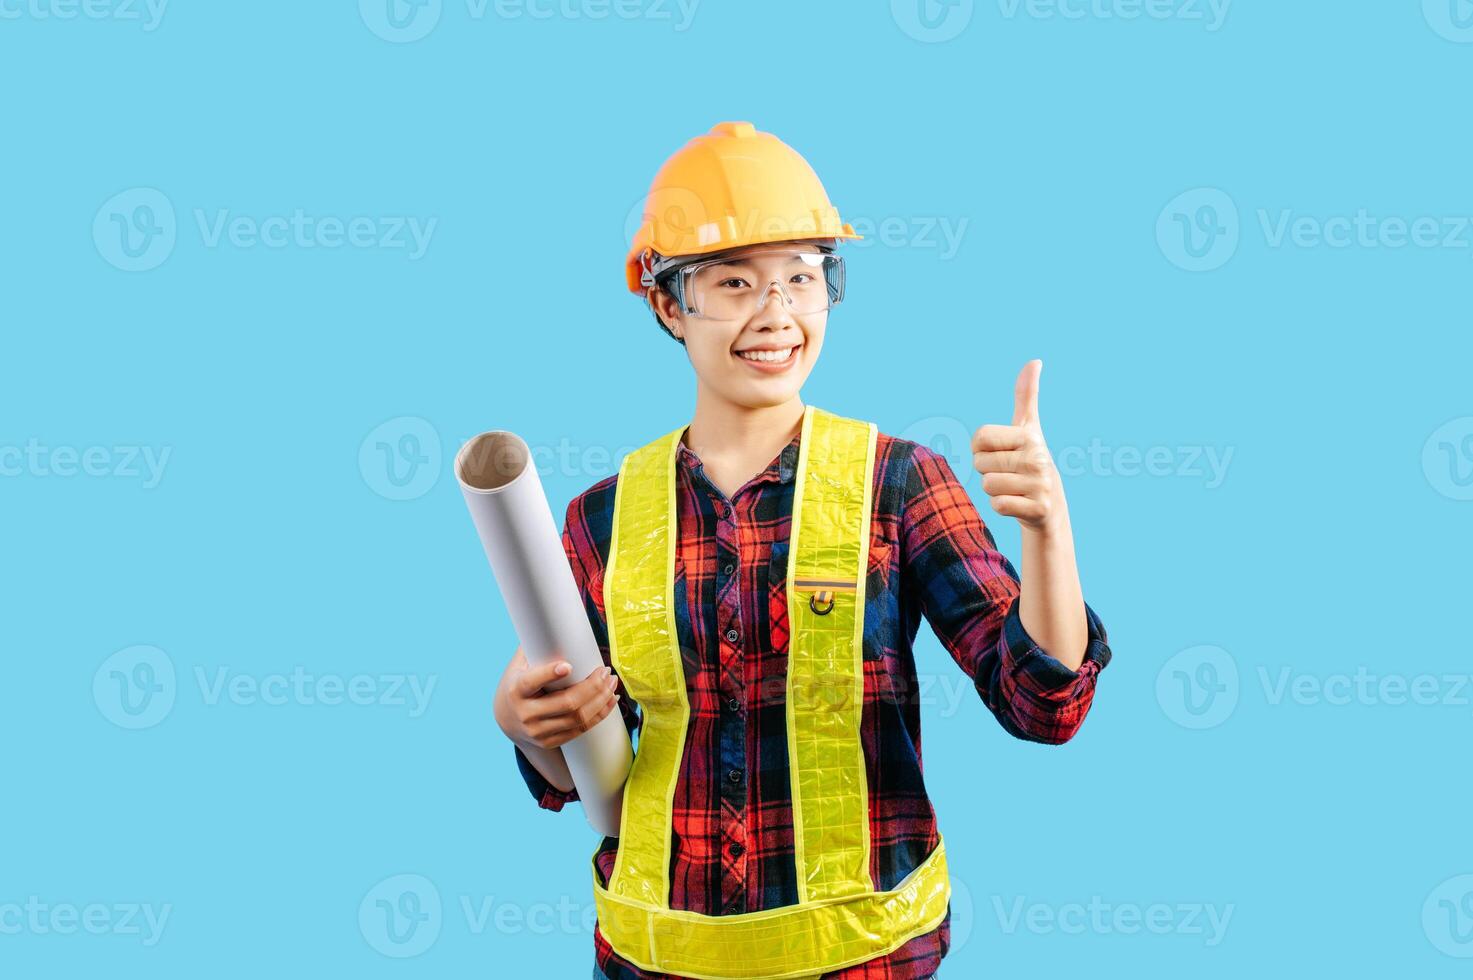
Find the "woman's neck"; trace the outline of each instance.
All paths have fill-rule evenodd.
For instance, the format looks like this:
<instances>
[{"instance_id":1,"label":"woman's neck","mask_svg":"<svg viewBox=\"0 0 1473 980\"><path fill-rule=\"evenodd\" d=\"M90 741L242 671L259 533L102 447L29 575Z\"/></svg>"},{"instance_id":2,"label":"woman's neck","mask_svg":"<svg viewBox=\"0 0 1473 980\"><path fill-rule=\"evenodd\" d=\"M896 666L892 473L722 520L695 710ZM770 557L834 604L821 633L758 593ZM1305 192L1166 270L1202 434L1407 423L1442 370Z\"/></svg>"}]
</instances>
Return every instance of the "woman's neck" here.
<instances>
[{"instance_id":1,"label":"woman's neck","mask_svg":"<svg viewBox=\"0 0 1473 980\"><path fill-rule=\"evenodd\" d=\"M698 394L695 414L683 438L684 443L700 458L707 476L727 498L745 483L764 469L799 432L805 407L798 395L781 405L750 408Z\"/></svg>"}]
</instances>

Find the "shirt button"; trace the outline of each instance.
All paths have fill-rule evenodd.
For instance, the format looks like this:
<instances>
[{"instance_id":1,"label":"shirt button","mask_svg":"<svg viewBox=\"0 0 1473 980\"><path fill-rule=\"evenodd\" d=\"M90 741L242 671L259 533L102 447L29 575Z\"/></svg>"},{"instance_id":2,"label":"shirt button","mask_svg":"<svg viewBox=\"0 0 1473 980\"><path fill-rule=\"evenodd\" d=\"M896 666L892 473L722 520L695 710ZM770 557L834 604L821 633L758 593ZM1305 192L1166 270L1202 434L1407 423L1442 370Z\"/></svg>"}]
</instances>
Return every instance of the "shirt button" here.
<instances>
[{"instance_id":1,"label":"shirt button","mask_svg":"<svg viewBox=\"0 0 1473 980\"><path fill-rule=\"evenodd\" d=\"M730 575L734 570L734 566L732 563L728 563L723 566L723 570L724 574Z\"/></svg>"},{"instance_id":2,"label":"shirt button","mask_svg":"<svg viewBox=\"0 0 1473 980\"><path fill-rule=\"evenodd\" d=\"M735 784L741 781L741 772L736 769L730 769L727 773L727 777L728 781Z\"/></svg>"},{"instance_id":3,"label":"shirt button","mask_svg":"<svg viewBox=\"0 0 1473 980\"><path fill-rule=\"evenodd\" d=\"M728 629L725 636L728 641L735 643L739 640L740 635L738 630L734 629Z\"/></svg>"},{"instance_id":4,"label":"shirt button","mask_svg":"<svg viewBox=\"0 0 1473 980\"><path fill-rule=\"evenodd\" d=\"M739 842L733 842L730 846L730 852L735 856L739 856L743 853L744 849L743 845Z\"/></svg>"},{"instance_id":5,"label":"shirt button","mask_svg":"<svg viewBox=\"0 0 1473 980\"><path fill-rule=\"evenodd\" d=\"M735 712L739 710L740 706L740 701L735 697L731 697L726 702L726 706L730 711Z\"/></svg>"},{"instance_id":6,"label":"shirt button","mask_svg":"<svg viewBox=\"0 0 1473 980\"><path fill-rule=\"evenodd\" d=\"M739 906L734 903L727 906L726 910L727 914L737 914L740 910Z\"/></svg>"}]
</instances>

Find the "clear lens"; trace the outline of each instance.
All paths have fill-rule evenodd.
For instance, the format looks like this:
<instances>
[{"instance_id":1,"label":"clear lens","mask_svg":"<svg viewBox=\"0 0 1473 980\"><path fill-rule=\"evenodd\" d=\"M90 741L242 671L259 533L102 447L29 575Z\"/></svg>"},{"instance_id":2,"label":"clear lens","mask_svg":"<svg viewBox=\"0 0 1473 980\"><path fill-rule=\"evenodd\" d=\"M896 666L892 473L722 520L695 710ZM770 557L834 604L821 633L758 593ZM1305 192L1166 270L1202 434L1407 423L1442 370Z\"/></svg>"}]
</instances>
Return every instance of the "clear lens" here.
<instances>
[{"instance_id":1,"label":"clear lens","mask_svg":"<svg viewBox=\"0 0 1473 980\"><path fill-rule=\"evenodd\" d=\"M686 311L701 317L718 320L746 319L780 295L788 311L794 315L814 314L828 309L842 300L844 283L842 258L833 254L787 249L749 252L688 266L682 270Z\"/></svg>"}]
</instances>

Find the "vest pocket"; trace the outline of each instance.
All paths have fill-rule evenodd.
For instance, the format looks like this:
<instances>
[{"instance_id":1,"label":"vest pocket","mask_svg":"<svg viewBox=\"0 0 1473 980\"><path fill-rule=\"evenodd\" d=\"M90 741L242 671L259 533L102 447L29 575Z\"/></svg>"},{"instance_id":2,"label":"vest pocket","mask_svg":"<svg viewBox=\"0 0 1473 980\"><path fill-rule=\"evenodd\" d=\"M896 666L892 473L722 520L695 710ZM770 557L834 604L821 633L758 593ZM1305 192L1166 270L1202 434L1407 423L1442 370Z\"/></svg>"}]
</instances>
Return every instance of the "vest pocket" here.
<instances>
[{"instance_id":1,"label":"vest pocket","mask_svg":"<svg viewBox=\"0 0 1473 980\"><path fill-rule=\"evenodd\" d=\"M893 616L890 611L895 603L889 593L894 546L890 541L872 539L869 547L866 584L866 601L863 655L865 661L883 660L885 638L893 627ZM772 545L768 567L768 615L772 649L779 652L786 651L790 636L786 591L789 550L789 541L777 541Z\"/></svg>"}]
</instances>

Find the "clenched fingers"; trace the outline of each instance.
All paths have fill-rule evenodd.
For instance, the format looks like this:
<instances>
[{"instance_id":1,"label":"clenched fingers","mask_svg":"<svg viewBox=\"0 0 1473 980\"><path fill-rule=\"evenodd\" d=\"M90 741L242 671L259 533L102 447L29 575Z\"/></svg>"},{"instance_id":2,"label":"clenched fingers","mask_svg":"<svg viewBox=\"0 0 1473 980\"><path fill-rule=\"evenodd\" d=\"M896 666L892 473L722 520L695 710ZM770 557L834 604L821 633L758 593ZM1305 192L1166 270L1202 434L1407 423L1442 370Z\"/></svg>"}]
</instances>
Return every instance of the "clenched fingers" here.
<instances>
[{"instance_id":1,"label":"clenched fingers","mask_svg":"<svg viewBox=\"0 0 1473 980\"><path fill-rule=\"evenodd\" d=\"M989 502L993 510L1000 515L1012 517L1025 522L1042 523L1049 517L1050 507L1045 498L1035 498L1016 495L989 496Z\"/></svg>"},{"instance_id":2,"label":"clenched fingers","mask_svg":"<svg viewBox=\"0 0 1473 980\"><path fill-rule=\"evenodd\" d=\"M1041 447L1030 446L1025 448L1005 451L977 452L973 454L974 467L984 474L996 472L1041 474L1046 472L1051 460L1046 450Z\"/></svg>"},{"instance_id":3,"label":"clenched fingers","mask_svg":"<svg viewBox=\"0 0 1473 980\"><path fill-rule=\"evenodd\" d=\"M590 707L599 707L604 700L616 699L617 678L613 677L609 668L605 665L592 672L584 679L565 688L529 698L524 705L523 724L529 724L541 720L563 718Z\"/></svg>"},{"instance_id":4,"label":"clenched fingers","mask_svg":"<svg viewBox=\"0 0 1473 980\"><path fill-rule=\"evenodd\" d=\"M1042 476L1007 472L990 472L983 475L982 484L984 492L990 496L1011 495L1030 497L1040 496L1047 492L1048 484Z\"/></svg>"},{"instance_id":5,"label":"clenched fingers","mask_svg":"<svg viewBox=\"0 0 1473 980\"><path fill-rule=\"evenodd\" d=\"M559 658L543 665L529 666L519 646L513 661L513 670L519 665L528 665L515 675L514 692L521 699L536 697L543 688L554 681L566 676L570 667L566 660Z\"/></svg>"},{"instance_id":6,"label":"clenched fingers","mask_svg":"<svg viewBox=\"0 0 1473 980\"><path fill-rule=\"evenodd\" d=\"M971 448L974 453L1022 449L1030 443L1030 430L1023 426L1011 425L988 424L979 427L973 435L971 442Z\"/></svg>"},{"instance_id":7,"label":"clenched fingers","mask_svg":"<svg viewBox=\"0 0 1473 980\"><path fill-rule=\"evenodd\" d=\"M605 699L591 701L568 714L542 719L527 726L528 735L538 744L545 748L554 748L592 729L614 710L618 702L617 695Z\"/></svg>"}]
</instances>

